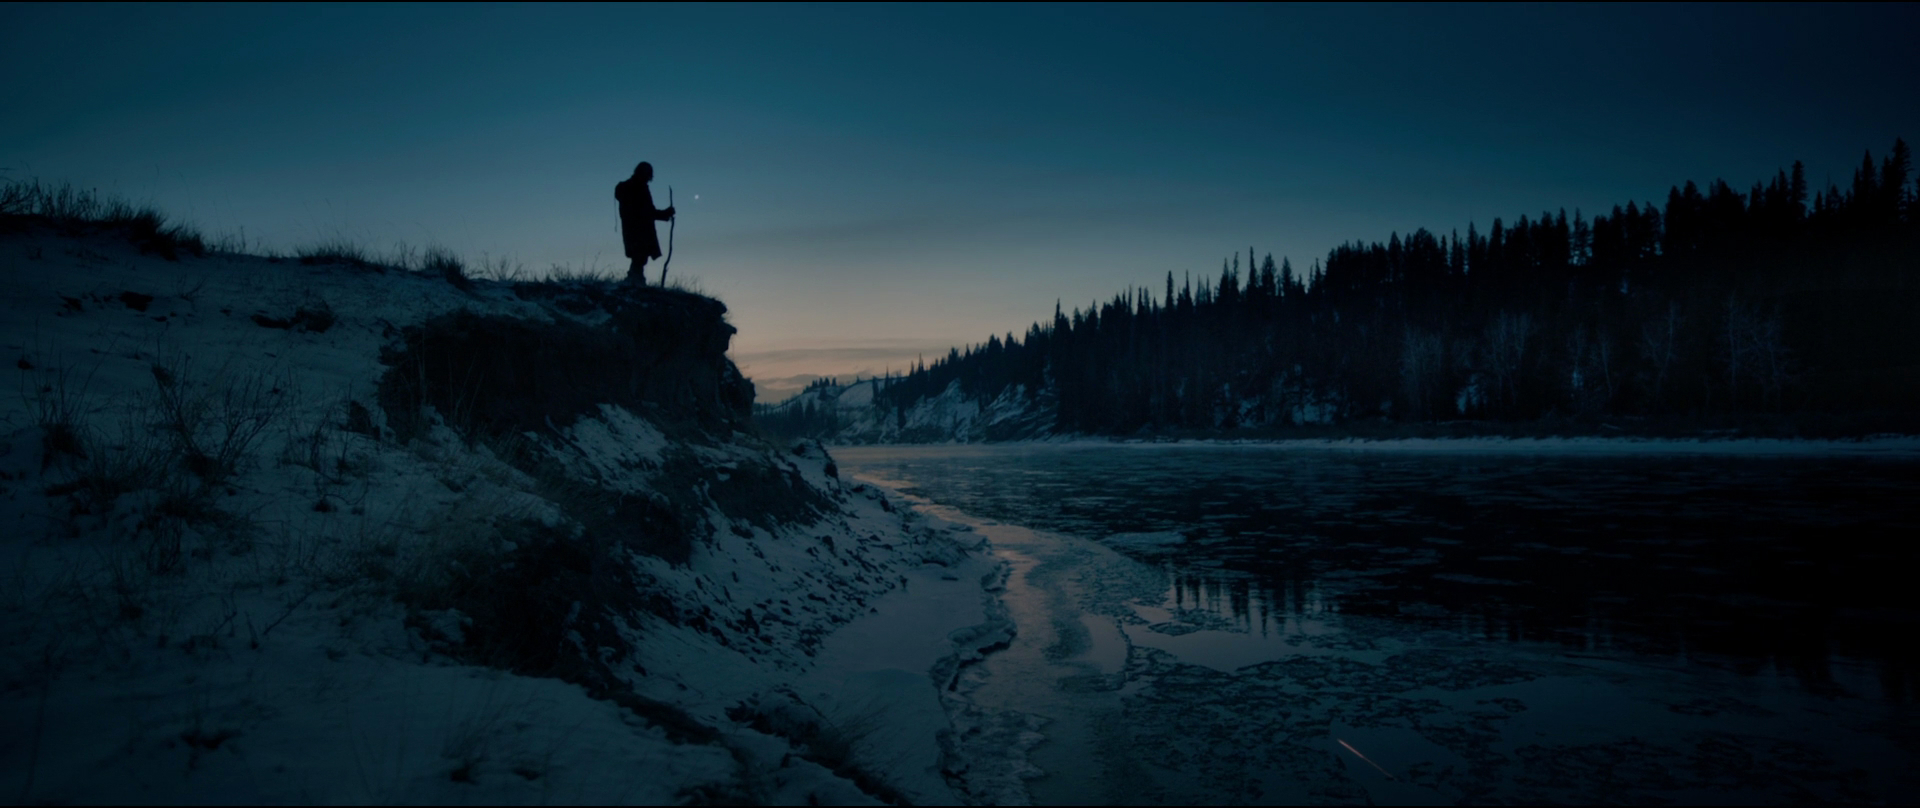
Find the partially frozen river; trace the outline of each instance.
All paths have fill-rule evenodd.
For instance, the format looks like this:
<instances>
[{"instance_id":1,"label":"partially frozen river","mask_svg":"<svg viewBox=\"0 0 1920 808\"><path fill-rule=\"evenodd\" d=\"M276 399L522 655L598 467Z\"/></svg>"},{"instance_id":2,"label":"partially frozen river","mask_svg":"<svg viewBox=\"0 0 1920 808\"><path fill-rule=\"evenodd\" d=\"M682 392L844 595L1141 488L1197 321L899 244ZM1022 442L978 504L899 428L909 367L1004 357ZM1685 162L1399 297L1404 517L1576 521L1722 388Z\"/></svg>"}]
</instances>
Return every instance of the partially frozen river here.
<instances>
[{"instance_id":1,"label":"partially frozen river","mask_svg":"<svg viewBox=\"0 0 1920 808\"><path fill-rule=\"evenodd\" d=\"M1025 764L1025 795L1037 803L1705 803L1914 802L1920 798L1920 683L1917 679L1920 459L1907 458L1353 451L1293 447L1086 444L836 448L844 471L931 501L926 507L979 526L1012 569L1003 601L1019 632L1010 647L965 670L956 688L974 707L957 719L956 749L982 781Z\"/></svg>"}]
</instances>

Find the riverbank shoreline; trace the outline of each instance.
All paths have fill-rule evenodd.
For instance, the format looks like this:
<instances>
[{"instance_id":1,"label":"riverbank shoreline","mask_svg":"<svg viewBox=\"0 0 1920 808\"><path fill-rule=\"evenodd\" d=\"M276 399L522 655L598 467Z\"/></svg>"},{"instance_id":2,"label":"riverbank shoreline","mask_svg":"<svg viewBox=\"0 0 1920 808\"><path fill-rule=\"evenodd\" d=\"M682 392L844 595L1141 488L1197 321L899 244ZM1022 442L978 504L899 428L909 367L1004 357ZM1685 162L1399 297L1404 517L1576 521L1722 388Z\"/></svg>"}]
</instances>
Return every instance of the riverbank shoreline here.
<instances>
[{"instance_id":1,"label":"riverbank shoreline","mask_svg":"<svg viewBox=\"0 0 1920 808\"><path fill-rule=\"evenodd\" d=\"M1117 683L1123 678L1129 647L1115 624L1082 610L1085 591L1068 578L1094 567L1137 566L1094 542L998 521L915 496L902 481L857 474L855 478L906 500L932 524L944 524L979 538L980 558L995 565L982 602L988 618L966 636L955 635L956 663L939 669L939 695L952 731L941 739L947 778L956 795L969 804L1016 805L1127 801L1109 782L1126 780L1102 759L1103 729L1120 715ZM1071 688L1077 709L1057 711L1057 684L1065 680L1093 686Z\"/></svg>"},{"instance_id":2,"label":"riverbank shoreline","mask_svg":"<svg viewBox=\"0 0 1920 808\"><path fill-rule=\"evenodd\" d=\"M1660 454L1708 455L1767 455L1920 457L1920 436L1886 435L1847 440L1735 437L1663 438L1582 436L1422 438L1345 438L1258 440L1214 439L1174 441L1117 441L1129 445L1168 445L1262 447L1281 449L1407 452L1473 452L1613 455Z\"/></svg>"},{"instance_id":3,"label":"riverbank shoreline","mask_svg":"<svg viewBox=\"0 0 1920 808\"><path fill-rule=\"evenodd\" d=\"M1909 668L1899 642L1914 622L1901 594L1910 561L1894 540L1913 525L1909 459L1753 454L1780 446L1741 444L1722 454L1625 455L1635 442L1605 442L1596 456L1508 453L1342 451L1343 442L1162 444L1080 441L1068 443L873 447L836 453L842 469L973 524L1011 567L1002 600L1018 634L957 682L970 707L953 717L973 763L968 786L994 775L1014 798L979 802L1179 804L1577 802L1599 793L1616 802L1898 801L1911 792L1911 753L1896 729L1912 719Z\"/></svg>"},{"instance_id":4,"label":"riverbank shoreline","mask_svg":"<svg viewBox=\"0 0 1920 808\"><path fill-rule=\"evenodd\" d=\"M946 705L946 688L959 668L978 660L986 649L1003 642L1011 630L996 613L998 585L1005 578L1005 564L997 559L986 536L970 526L914 508L916 530L947 537L953 552L928 555L926 563L905 571L899 588L870 602L868 612L827 635L810 669L791 684L799 701L846 737L855 764L875 774L916 804L953 804L960 799L951 782L951 722ZM899 503L892 508L913 508L906 496L880 486L856 482L848 488L853 495Z\"/></svg>"},{"instance_id":5,"label":"riverbank shoreline","mask_svg":"<svg viewBox=\"0 0 1920 808\"><path fill-rule=\"evenodd\" d=\"M978 652L987 581L997 568L976 537L929 522L874 486L850 486L817 444L772 444L753 430L744 379L725 356L733 328L720 301L683 291L582 280L500 282L369 262L220 253L151 256L110 231L15 220L0 245L0 325L20 394L0 404L0 568L9 583L1 613L0 717L20 737L0 751L0 784L21 803L952 804L941 739L950 733L939 695L950 669Z\"/></svg>"},{"instance_id":6,"label":"riverbank shoreline","mask_svg":"<svg viewBox=\"0 0 1920 808\"><path fill-rule=\"evenodd\" d=\"M1803 456L1885 457L1891 459L1920 458L1920 436L1890 434L1848 439L1816 439L1737 437L1733 436L1681 438L1571 436L1511 437L1499 436L1451 437L1336 438L1121 438L1086 436L1063 436L1037 440L971 444L865 444L833 446L835 450L887 447L1021 446L1156 447L1226 448L1313 451L1600 455L1612 456L1651 455Z\"/></svg>"}]
</instances>

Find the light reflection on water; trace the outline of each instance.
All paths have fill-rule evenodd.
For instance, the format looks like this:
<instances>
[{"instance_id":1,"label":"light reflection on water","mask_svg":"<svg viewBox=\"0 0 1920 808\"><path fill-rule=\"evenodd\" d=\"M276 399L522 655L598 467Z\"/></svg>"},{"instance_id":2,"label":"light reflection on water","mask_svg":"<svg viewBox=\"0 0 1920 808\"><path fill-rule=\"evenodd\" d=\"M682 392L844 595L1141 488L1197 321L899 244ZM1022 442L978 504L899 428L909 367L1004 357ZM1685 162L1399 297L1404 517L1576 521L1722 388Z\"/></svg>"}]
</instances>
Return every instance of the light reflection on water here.
<instances>
[{"instance_id":1,"label":"light reflection on water","mask_svg":"<svg viewBox=\"0 0 1920 808\"><path fill-rule=\"evenodd\" d=\"M844 448L836 452L851 469L905 481L919 494L977 515L1102 541L1120 552L1168 569L1171 603L1224 616L1257 636L1261 624L1324 611L1392 618L1487 639L1557 643L1584 651L1617 650L1682 657L1750 672L1778 666L1816 690L1831 686L1834 665L1866 664L1874 673L1878 695L1901 702L1916 698L1915 672L1907 638L1920 619L1907 594L1919 563L1920 463L1853 458L1591 457L1360 454L1225 446L1070 445Z\"/></svg>"},{"instance_id":2,"label":"light reflection on water","mask_svg":"<svg viewBox=\"0 0 1920 808\"><path fill-rule=\"evenodd\" d=\"M843 468L988 519L1093 540L1138 562L1136 571L1083 570L1085 625L1094 647L1069 662L1126 673L1111 708L1126 718L1094 734L1110 791L1102 798L1125 802L1728 801L1911 801L1916 793L1915 659L1909 648L1920 618L1909 592L1920 555L1920 463L1856 458L1577 457L1364 453L1211 446L1084 446L894 447L835 450ZM1086 558L1086 553L1034 544L1020 552ZM1341 739L1394 773L1386 776L1347 752ZM1086 711L1105 703L1077 693L1070 709ZM1054 769L1078 765L1067 751L1052 751ZM1029 695L1026 708L1045 714L1046 700Z\"/></svg>"}]
</instances>

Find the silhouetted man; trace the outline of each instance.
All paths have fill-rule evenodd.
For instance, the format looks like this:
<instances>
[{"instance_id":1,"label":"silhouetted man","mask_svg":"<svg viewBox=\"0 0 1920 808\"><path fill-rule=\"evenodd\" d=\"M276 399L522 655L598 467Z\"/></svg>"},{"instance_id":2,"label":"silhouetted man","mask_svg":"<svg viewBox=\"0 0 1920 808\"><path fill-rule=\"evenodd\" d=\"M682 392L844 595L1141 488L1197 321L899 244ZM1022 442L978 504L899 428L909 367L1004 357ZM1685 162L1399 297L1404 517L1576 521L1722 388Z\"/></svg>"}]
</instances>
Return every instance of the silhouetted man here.
<instances>
[{"instance_id":1,"label":"silhouetted man","mask_svg":"<svg viewBox=\"0 0 1920 808\"><path fill-rule=\"evenodd\" d=\"M640 162L630 178L615 185L615 196L618 201L625 253L631 260L627 282L645 285L644 268L646 261L663 256L653 222L673 218L675 211L671 206L663 210L656 209L647 184L653 179L653 170L649 162Z\"/></svg>"}]
</instances>

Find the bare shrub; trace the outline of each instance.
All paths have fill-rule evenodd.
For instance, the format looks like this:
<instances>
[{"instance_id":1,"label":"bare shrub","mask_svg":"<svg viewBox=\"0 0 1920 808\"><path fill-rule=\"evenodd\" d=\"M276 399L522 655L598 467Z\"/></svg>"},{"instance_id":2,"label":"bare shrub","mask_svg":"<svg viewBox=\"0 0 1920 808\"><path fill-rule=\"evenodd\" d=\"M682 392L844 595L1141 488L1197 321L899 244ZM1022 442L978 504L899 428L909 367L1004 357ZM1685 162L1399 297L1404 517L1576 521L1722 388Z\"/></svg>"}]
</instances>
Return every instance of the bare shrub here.
<instances>
[{"instance_id":1,"label":"bare shrub","mask_svg":"<svg viewBox=\"0 0 1920 808\"><path fill-rule=\"evenodd\" d=\"M597 259L585 266L576 268L570 265L552 264L543 278L527 281L533 283L566 284L584 282L604 283L614 280L617 275L616 270L600 266Z\"/></svg>"},{"instance_id":2,"label":"bare shrub","mask_svg":"<svg viewBox=\"0 0 1920 808\"><path fill-rule=\"evenodd\" d=\"M265 372L247 374L235 379L217 373L212 385L193 378L189 359L178 357L151 365L156 390L153 401L157 427L172 438L178 458L187 470L212 485L233 475L259 436L281 417L290 398L274 377Z\"/></svg>"},{"instance_id":3,"label":"bare shrub","mask_svg":"<svg viewBox=\"0 0 1920 808\"><path fill-rule=\"evenodd\" d=\"M457 289L470 290L473 285L463 262L449 250L443 247L435 246L427 249L423 257L421 267L427 273L440 276Z\"/></svg>"},{"instance_id":4,"label":"bare shrub","mask_svg":"<svg viewBox=\"0 0 1920 808\"><path fill-rule=\"evenodd\" d=\"M514 282L524 279L528 274L525 266L518 261L504 256L497 258L488 258L483 256L479 269L479 273L487 277L506 282Z\"/></svg>"},{"instance_id":5,"label":"bare shrub","mask_svg":"<svg viewBox=\"0 0 1920 808\"><path fill-rule=\"evenodd\" d=\"M347 240L338 238L297 249L294 254L302 265L340 264L365 269L378 268L370 253L363 247Z\"/></svg>"},{"instance_id":6,"label":"bare shrub","mask_svg":"<svg viewBox=\"0 0 1920 808\"><path fill-rule=\"evenodd\" d=\"M15 181L0 182L0 216L19 216L28 214L33 200L33 191L38 185Z\"/></svg>"},{"instance_id":7,"label":"bare shrub","mask_svg":"<svg viewBox=\"0 0 1920 808\"><path fill-rule=\"evenodd\" d=\"M237 552L251 547L252 522L219 508L215 488L201 480L193 479L164 464L160 464L148 487L155 491L133 534L139 542L138 551L148 570L155 573L180 572L189 557L207 559L218 547L225 546ZM190 549L186 540L191 534L202 540Z\"/></svg>"},{"instance_id":8,"label":"bare shrub","mask_svg":"<svg viewBox=\"0 0 1920 808\"><path fill-rule=\"evenodd\" d=\"M36 181L17 184L18 192L12 195L17 199L15 206L19 215L40 216L60 225L74 225L102 221L111 217L123 216L132 209L124 200L102 197L97 191L77 189L68 184L58 186L44 185Z\"/></svg>"},{"instance_id":9,"label":"bare shrub","mask_svg":"<svg viewBox=\"0 0 1920 808\"><path fill-rule=\"evenodd\" d=\"M147 540L142 548L142 558L148 570L157 573L167 573L179 570L185 561L184 540L186 531L190 524L204 519L216 510L205 493L190 485L178 484L172 486L139 524L139 534Z\"/></svg>"},{"instance_id":10,"label":"bare shrub","mask_svg":"<svg viewBox=\"0 0 1920 808\"><path fill-rule=\"evenodd\" d=\"M57 227L72 230L96 228L118 231L145 253L157 254L168 260L178 260L182 253L203 256L207 251L205 239L195 228L184 224L170 224L164 214L151 206L137 206L121 198L101 195L97 190L79 190L66 183L56 187L35 181L9 181L0 186L0 215L39 218Z\"/></svg>"},{"instance_id":11,"label":"bare shrub","mask_svg":"<svg viewBox=\"0 0 1920 808\"><path fill-rule=\"evenodd\" d=\"M74 477L67 482L50 486L47 495L70 497L72 515L104 515L112 510L121 497L136 491L155 487L165 473L166 457L147 430L134 423L126 423L117 442L88 438L81 458L73 465Z\"/></svg>"},{"instance_id":12,"label":"bare shrub","mask_svg":"<svg viewBox=\"0 0 1920 808\"><path fill-rule=\"evenodd\" d=\"M391 576L385 585L409 611L408 624L450 654L473 663L535 676L551 676L601 689L619 685L609 666L625 657L622 650L611 659L600 657L598 648L624 649L621 616L650 613L678 620L674 605L644 582L632 564L631 534L614 531L599 534L558 515L532 497L504 500L495 492L474 491L430 521L428 529L399 546L387 563ZM461 614L462 630L446 632L435 615Z\"/></svg>"},{"instance_id":13,"label":"bare shrub","mask_svg":"<svg viewBox=\"0 0 1920 808\"><path fill-rule=\"evenodd\" d=\"M252 254L261 247L248 239L243 228L239 228L232 232L222 234L209 239L207 244L209 252L219 255L241 255Z\"/></svg>"},{"instance_id":14,"label":"bare shrub","mask_svg":"<svg viewBox=\"0 0 1920 808\"><path fill-rule=\"evenodd\" d=\"M283 413L287 397L268 375L248 375L222 387L211 396L211 438L203 452L209 461L212 476L222 478L233 474L253 443Z\"/></svg>"},{"instance_id":15,"label":"bare shrub","mask_svg":"<svg viewBox=\"0 0 1920 808\"><path fill-rule=\"evenodd\" d=\"M264 550L250 555L253 570L258 579L271 586L285 585L297 577L310 578L308 593L313 592L328 577L328 564L335 556L330 550L339 544L338 537L289 521L281 521L271 533L264 532L260 542ZM302 603L311 594L301 596ZM261 632L263 638L271 626Z\"/></svg>"},{"instance_id":16,"label":"bare shrub","mask_svg":"<svg viewBox=\"0 0 1920 808\"><path fill-rule=\"evenodd\" d=\"M665 289L683 292L704 297L711 297L698 278L684 275L676 275L669 279L663 279L660 286Z\"/></svg>"},{"instance_id":17,"label":"bare shrub","mask_svg":"<svg viewBox=\"0 0 1920 808\"><path fill-rule=\"evenodd\" d=\"M197 429L199 443L186 443L166 427L168 418L158 417L153 407L171 401L176 411L170 418L176 423L214 420L206 414L223 412L226 408L208 407L204 403L156 397L147 409L129 412L119 434L110 440L76 422L78 394L47 392L48 399L61 402L44 404L54 422L45 428L61 437L53 437L49 446L71 444L63 451L73 458L63 467L71 476L44 489L47 496L67 498L69 517L110 517L129 496L138 495L130 507L140 517L130 537L139 541L138 555L151 572L170 572L180 569L186 555L184 539L189 529L215 527L215 535L238 536L245 532L245 522L217 508L208 476L189 479L182 471L201 471L212 468L233 468L247 441L243 431L231 434L221 432L219 442L204 440L209 430ZM199 445L215 446L210 453Z\"/></svg>"},{"instance_id":18,"label":"bare shrub","mask_svg":"<svg viewBox=\"0 0 1920 808\"><path fill-rule=\"evenodd\" d=\"M350 435L371 433L371 424L360 425L355 423L354 414L359 413L362 419L371 420L366 409L349 399L339 408L347 413L346 425L333 424L327 411L316 413L305 419L290 416L285 419L287 435L280 460L282 464L307 468L315 472L323 486L340 485L352 478L363 477L367 470L366 458L354 454Z\"/></svg>"},{"instance_id":19,"label":"bare shrub","mask_svg":"<svg viewBox=\"0 0 1920 808\"><path fill-rule=\"evenodd\" d=\"M92 378L91 374L76 385L69 368L64 366L44 372L37 383L22 377L22 395L42 436L42 469L48 468L62 457L86 458L82 403Z\"/></svg>"},{"instance_id":20,"label":"bare shrub","mask_svg":"<svg viewBox=\"0 0 1920 808\"><path fill-rule=\"evenodd\" d=\"M169 225L163 215L153 208L139 208L120 218L110 219L103 224L119 229L144 253L157 254L169 261L177 261L182 253L204 256L207 251L204 239L196 230L184 225Z\"/></svg>"},{"instance_id":21,"label":"bare shrub","mask_svg":"<svg viewBox=\"0 0 1920 808\"><path fill-rule=\"evenodd\" d=\"M346 539L346 545L339 557L326 571L326 582L338 586L371 586L382 589L392 587L399 558L401 543L398 527L390 523L380 523L373 520L359 520L355 533Z\"/></svg>"}]
</instances>

